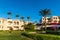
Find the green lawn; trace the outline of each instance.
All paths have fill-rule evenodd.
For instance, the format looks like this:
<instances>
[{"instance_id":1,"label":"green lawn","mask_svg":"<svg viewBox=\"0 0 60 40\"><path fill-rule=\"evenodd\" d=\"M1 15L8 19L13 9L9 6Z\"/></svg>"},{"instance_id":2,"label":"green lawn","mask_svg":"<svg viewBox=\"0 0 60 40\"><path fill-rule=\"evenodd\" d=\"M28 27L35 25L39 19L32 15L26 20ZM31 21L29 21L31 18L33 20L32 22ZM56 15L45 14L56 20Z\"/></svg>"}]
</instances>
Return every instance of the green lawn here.
<instances>
[{"instance_id":1,"label":"green lawn","mask_svg":"<svg viewBox=\"0 0 60 40\"><path fill-rule=\"evenodd\" d=\"M29 40L29 39L21 35L21 31L12 31L12 33L9 33L9 31L0 31L0 40Z\"/></svg>"}]
</instances>

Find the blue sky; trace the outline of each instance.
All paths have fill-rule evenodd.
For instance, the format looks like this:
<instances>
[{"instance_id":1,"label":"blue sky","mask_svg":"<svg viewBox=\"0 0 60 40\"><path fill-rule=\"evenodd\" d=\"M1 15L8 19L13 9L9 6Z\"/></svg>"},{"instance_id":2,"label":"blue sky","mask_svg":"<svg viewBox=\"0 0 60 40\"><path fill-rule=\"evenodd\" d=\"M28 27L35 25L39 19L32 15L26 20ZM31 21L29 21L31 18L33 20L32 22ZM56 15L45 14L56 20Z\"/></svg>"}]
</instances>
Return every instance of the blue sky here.
<instances>
[{"instance_id":1,"label":"blue sky","mask_svg":"<svg viewBox=\"0 0 60 40\"><path fill-rule=\"evenodd\" d=\"M25 20L27 20L26 17L29 16L30 16L31 21L35 22L33 21L39 21L39 19L43 16L39 16L39 11L42 9L47 8L51 10L51 16L55 15L56 16L60 16L60 0L0 0L0 17L3 18L7 18L8 16L7 17L7 12L11 12L12 13L11 16L12 19L15 19L15 14L19 14L20 17L23 16L25 17Z\"/></svg>"}]
</instances>

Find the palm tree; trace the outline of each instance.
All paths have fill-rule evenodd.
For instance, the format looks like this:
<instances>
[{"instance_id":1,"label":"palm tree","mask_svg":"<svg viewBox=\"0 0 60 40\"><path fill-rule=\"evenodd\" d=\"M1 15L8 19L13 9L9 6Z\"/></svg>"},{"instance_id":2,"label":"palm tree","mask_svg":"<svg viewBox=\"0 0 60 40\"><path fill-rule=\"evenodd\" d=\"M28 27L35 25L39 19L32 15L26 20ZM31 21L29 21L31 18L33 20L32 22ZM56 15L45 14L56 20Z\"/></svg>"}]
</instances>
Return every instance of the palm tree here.
<instances>
[{"instance_id":1,"label":"palm tree","mask_svg":"<svg viewBox=\"0 0 60 40\"><path fill-rule=\"evenodd\" d=\"M30 16L27 16L28 21L29 23L30 17Z\"/></svg>"},{"instance_id":2,"label":"palm tree","mask_svg":"<svg viewBox=\"0 0 60 40\"><path fill-rule=\"evenodd\" d=\"M16 19L18 19L19 15L17 13L16 15Z\"/></svg>"},{"instance_id":3,"label":"palm tree","mask_svg":"<svg viewBox=\"0 0 60 40\"><path fill-rule=\"evenodd\" d=\"M24 17L22 15L21 20L24 21Z\"/></svg>"},{"instance_id":4,"label":"palm tree","mask_svg":"<svg viewBox=\"0 0 60 40\"><path fill-rule=\"evenodd\" d=\"M33 23L37 24L39 22L36 21Z\"/></svg>"},{"instance_id":5,"label":"palm tree","mask_svg":"<svg viewBox=\"0 0 60 40\"><path fill-rule=\"evenodd\" d=\"M45 26L45 31L46 29L46 16L50 15L51 14L49 9L41 9L43 10L39 11L40 15L42 15L43 16L45 20L44 24Z\"/></svg>"},{"instance_id":6,"label":"palm tree","mask_svg":"<svg viewBox=\"0 0 60 40\"><path fill-rule=\"evenodd\" d=\"M25 23L24 18L25 17L21 16L21 20L23 21L24 25L23 24L24 28L24 33L25 31Z\"/></svg>"},{"instance_id":7,"label":"palm tree","mask_svg":"<svg viewBox=\"0 0 60 40\"><path fill-rule=\"evenodd\" d=\"M11 13L11 12L6 13L8 14L8 19L10 19Z\"/></svg>"}]
</instances>

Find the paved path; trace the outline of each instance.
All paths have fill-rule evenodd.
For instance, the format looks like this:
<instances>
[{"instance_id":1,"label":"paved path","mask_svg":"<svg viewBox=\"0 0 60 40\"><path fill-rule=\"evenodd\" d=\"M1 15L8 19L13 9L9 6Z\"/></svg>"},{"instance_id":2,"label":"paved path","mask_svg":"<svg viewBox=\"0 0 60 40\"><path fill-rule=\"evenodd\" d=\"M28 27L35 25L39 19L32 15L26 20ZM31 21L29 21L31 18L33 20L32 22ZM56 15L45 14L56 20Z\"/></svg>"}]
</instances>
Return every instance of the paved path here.
<instances>
[{"instance_id":1,"label":"paved path","mask_svg":"<svg viewBox=\"0 0 60 40\"><path fill-rule=\"evenodd\" d=\"M28 40L34 40L25 36L21 36L22 38L26 38Z\"/></svg>"},{"instance_id":2,"label":"paved path","mask_svg":"<svg viewBox=\"0 0 60 40\"><path fill-rule=\"evenodd\" d=\"M29 34L36 34L36 32L29 32Z\"/></svg>"}]
</instances>

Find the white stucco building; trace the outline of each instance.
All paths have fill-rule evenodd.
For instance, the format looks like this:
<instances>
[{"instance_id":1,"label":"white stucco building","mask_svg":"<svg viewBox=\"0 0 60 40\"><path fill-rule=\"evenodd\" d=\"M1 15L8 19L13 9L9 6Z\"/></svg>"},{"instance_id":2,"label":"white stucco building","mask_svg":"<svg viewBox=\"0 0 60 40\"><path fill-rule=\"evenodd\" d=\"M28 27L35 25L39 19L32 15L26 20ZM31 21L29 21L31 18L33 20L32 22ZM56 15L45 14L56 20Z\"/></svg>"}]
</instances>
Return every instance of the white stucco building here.
<instances>
[{"instance_id":1,"label":"white stucco building","mask_svg":"<svg viewBox=\"0 0 60 40\"><path fill-rule=\"evenodd\" d=\"M9 30L10 26L11 28L12 26L13 30L23 30L25 28L21 26L24 25L24 22L19 20L14 19L16 20L10 19L6 19L0 18L0 30Z\"/></svg>"},{"instance_id":2,"label":"white stucco building","mask_svg":"<svg viewBox=\"0 0 60 40\"><path fill-rule=\"evenodd\" d=\"M46 23L50 23L49 22L53 23L54 22L59 23L60 17L58 16L54 16L50 17L46 17ZM43 24L45 20L43 16L42 21Z\"/></svg>"},{"instance_id":3,"label":"white stucco building","mask_svg":"<svg viewBox=\"0 0 60 40\"><path fill-rule=\"evenodd\" d=\"M54 25L51 23L57 23L57 25L60 26L60 18L59 16L54 16L50 17L46 17L46 23L44 18L44 17L40 20L42 20L41 23L43 24L45 21L46 25L46 27L52 27ZM58 24L59 24L59 25L58 25Z\"/></svg>"}]
</instances>

